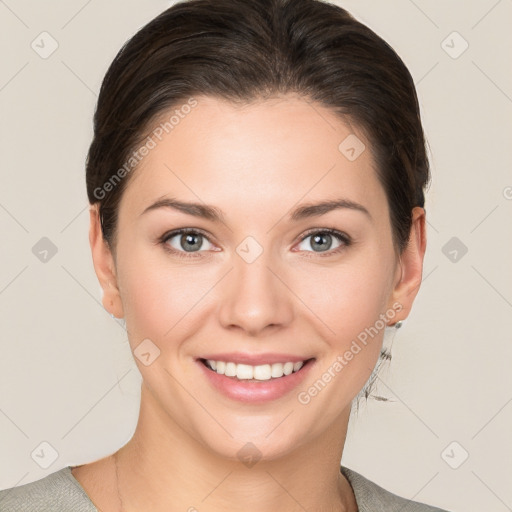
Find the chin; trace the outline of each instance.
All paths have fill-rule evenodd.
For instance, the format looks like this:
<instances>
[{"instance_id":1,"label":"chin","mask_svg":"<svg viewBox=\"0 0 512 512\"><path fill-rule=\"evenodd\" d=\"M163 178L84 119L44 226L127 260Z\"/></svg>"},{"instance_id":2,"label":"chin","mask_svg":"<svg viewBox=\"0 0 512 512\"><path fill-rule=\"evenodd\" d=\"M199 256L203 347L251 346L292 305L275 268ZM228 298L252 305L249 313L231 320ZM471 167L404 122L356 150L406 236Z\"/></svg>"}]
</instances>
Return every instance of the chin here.
<instances>
[{"instance_id":1,"label":"chin","mask_svg":"<svg viewBox=\"0 0 512 512\"><path fill-rule=\"evenodd\" d=\"M285 456L298 447L297 443L284 441L278 438L273 440L265 439L265 436L251 435L247 431L242 438L232 439L228 436L224 440L216 439L204 439L205 446L217 456L235 462L239 462L250 468L255 464L267 461L273 461Z\"/></svg>"}]
</instances>

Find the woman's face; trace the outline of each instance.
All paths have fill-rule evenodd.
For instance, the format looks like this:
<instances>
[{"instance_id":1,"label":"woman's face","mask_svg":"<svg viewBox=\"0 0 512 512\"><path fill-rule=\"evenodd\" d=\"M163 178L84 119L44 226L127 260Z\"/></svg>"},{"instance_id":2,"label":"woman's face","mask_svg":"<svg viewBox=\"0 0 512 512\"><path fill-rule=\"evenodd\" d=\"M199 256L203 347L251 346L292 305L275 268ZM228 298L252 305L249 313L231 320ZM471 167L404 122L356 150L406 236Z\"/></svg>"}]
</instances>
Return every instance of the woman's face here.
<instances>
[{"instance_id":1,"label":"woman's face","mask_svg":"<svg viewBox=\"0 0 512 512\"><path fill-rule=\"evenodd\" d=\"M347 419L351 401L363 387L379 358L385 324L405 317L415 293L400 280L416 270L405 272L394 250L386 196L376 174L367 141L326 108L292 95L238 107L217 98L197 97L195 107L181 109L171 127L152 133L153 142L131 178L120 202L114 288L119 288L118 316L124 316L132 350L153 408L172 425L177 425L203 445L226 457L233 457L249 441L268 459L280 456L342 424ZM253 380L218 374L204 365L204 358L230 363L228 371ZM264 379L290 370L275 363L309 361L294 374ZM187 209L168 206L173 202L198 204ZM325 202L339 202L338 207L311 207ZM189 234L172 234L179 229L191 230ZM234 366L237 361L251 366Z\"/></svg>"}]
</instances>

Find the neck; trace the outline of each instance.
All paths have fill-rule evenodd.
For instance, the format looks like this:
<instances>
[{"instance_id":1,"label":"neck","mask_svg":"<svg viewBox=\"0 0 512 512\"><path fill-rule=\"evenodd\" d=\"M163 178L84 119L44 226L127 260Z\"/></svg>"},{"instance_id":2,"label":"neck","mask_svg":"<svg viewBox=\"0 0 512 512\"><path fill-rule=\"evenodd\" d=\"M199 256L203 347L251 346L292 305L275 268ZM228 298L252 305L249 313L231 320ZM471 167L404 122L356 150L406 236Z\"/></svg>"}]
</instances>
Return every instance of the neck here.
<instances>
[{"instance_id":1,"label":"neck","mask_svg":"<svg viewBox=\"0 0 512 512\"><path fill-rule=\"evenodd\" d=\"M139 418L136 430L131 440L116 453L119 490L124 512L139 510L151 510L155 512L175 510L193 511L197 510L222 511L226 510L250 512L286 510L290 512L309 510L327 510L346 511L357 510L351 486L339 470L350 410L345 411L330 431L279 458L271 460L260 459L257 463L244 465L240 460L229 460L218 455L193 438L162 411L147 388L143 385Z\"/></svg>"}]
</instances>

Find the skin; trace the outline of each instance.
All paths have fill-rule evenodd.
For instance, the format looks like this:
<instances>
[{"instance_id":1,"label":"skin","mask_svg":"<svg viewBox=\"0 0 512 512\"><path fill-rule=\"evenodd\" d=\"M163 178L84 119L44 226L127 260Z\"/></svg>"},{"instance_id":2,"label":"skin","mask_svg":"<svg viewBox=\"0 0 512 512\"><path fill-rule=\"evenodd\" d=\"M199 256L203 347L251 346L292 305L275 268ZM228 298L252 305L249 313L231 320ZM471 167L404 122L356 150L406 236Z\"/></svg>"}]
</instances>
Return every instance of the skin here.
<instances>
[{"instance_id":1,"label":"skin","mask_svg":"<svg viewBox=\"0 0 512 512\"><path fill-rule=\"evenodd\" d=\"M239 106L219 99L198 96L198 105L143 160L129 182L120 203L117 244L113 254L101 236L96 204L90 208L90 241L95 271L104 292L103 306L118 318L124 317L132 351L147 337L160 349L160 356L147 367L134 357L142 376L141 407L134 437L114 455L74 468L72 472L101 511L120 510L113 456L118 457L119 483L124 511L226 510L239 511L357 510L351 486L339 471L352 400L363 387L376 364L381 349L384 328L307 404L299 403L296 392L306 390L349 348L353 340L397 302L403 308L389 323L406 318L420 286L426 241L424 209L414 208L409 244L400 256L393 245L387 198L375 171L369 143L331 111L292 94ZM278 400L257 404L236 402L218 393L203 375L195 360L208 352L284 352L316 359L304 384ZM199 253L182 251L183 259L166 251L158 239L169 230L192 227L207 232ZM142 214L143 210L162 196L216 206L224 212L224 223L218 223L164 207ZM345 208L300 221L289 220L289 212L299 205L343 197L364 206L370 214ZM312 228L334 228L349 235L354 242L345 246L333 237L330 251L315 248L312 237L300 240ZM341 141L354 132L368 148L354 161L350 161L337 149ZM236 253L236 247L249 235L263 247L263 253L250 265ZM237 452L249 441L262 453L262 459L249 469L237 457ZM180 250L180 234L166 242Z\"/></svg>"}]
</instances>

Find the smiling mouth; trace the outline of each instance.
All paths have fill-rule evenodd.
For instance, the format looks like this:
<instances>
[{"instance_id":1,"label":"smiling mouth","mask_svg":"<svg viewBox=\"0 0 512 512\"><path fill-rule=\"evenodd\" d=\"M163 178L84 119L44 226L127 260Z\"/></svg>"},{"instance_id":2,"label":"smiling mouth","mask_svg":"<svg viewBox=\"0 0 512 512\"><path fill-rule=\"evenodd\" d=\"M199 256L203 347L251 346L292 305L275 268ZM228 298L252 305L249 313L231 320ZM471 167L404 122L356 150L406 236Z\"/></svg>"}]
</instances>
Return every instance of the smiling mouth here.
<instances>
[{"instance_id":1,"label":"smiling mouth","mask_svg":"<svg viewBox=\"0 0 512 512\"><path fill-rule=\"evenodd\" d=\"M315 358L311 358L306 360L298 362L288 362L258 365L238 364L233 362L217 361L209 359L200 359L201 363L207 367L211 371L224 376L237 380L255 382L261 382L279 379L298 372Z\"/></svg>"}]
</instances>

